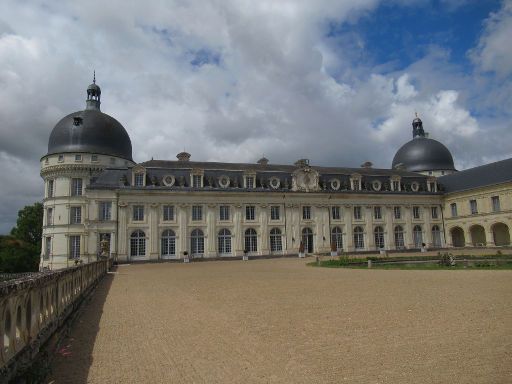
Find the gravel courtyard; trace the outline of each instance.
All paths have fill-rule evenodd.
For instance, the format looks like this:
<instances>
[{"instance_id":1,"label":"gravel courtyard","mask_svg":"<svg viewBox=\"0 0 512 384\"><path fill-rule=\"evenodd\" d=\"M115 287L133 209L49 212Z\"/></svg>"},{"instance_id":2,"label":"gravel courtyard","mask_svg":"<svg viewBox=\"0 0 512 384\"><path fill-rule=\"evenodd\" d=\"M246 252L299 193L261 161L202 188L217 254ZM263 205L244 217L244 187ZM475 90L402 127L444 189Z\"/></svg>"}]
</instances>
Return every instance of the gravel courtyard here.
<instances>
[{"instance_id":1,"label":"gravel courtyard","mask_svg":"<svg viewBox=\"0 0 512 384\"><path fill-rule=\"evenodd\" d=\"M414 383L512 383L512 271L403 271L335 269L306 267L304 260L296 259L264 260L175 264L169 263L120 266L103 280L56 357L49 383Z\"/></svg>"}]
</instances>

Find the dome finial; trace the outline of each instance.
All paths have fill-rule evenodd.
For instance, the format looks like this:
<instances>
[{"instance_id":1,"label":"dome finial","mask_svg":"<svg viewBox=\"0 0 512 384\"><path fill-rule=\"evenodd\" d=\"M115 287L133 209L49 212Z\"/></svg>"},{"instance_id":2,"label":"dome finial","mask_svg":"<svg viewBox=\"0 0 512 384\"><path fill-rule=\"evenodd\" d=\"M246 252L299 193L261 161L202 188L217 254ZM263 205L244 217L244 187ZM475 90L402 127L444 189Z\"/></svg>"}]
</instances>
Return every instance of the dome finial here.
<instances>
[{"instance_id":1,"label":"dome finial","mask_svg":"<svg viewBox=\"0 0 512 384\"><path fill-rule=\"evenodd\" d=\"M425 133L423 128L421 119L418 117L418 113L416 111L415 114L415 118L412 123L413 129L413 138L420 137L425 137Z\"/></svg>"},{"instance_id":2,"label":"dome finial","mask_svg":"<svg viewBox=\"0 0 512 384\"><path fill-rule=\"evenodd\" d=\"M89 110L100 110L100 105L101 91L100 87L96 84L95 69L93 72L93 83L88 86L87 90L87 94L86 109Z\"/></svg>"}]
</instances>

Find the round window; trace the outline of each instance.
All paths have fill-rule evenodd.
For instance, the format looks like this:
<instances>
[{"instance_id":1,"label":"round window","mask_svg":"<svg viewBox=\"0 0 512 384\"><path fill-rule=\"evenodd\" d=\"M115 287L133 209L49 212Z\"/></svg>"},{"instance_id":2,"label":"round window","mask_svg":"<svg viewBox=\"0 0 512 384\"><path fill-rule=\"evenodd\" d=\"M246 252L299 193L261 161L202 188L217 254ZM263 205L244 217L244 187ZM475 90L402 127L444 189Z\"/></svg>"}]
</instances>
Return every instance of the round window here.
<instances>
[{"instance_id":1,"label":"round window","mask_svg":"<svg viewBox=\"0 0 512 384\"><path fill-rule=\"evenodd\" d=\"M170 187L174 185L175 181L175 177L172 175L165 175L163 178L163 184L166 186Z\"/></svg>"},{"instance_id":2,"label":"round window","mask_svg":"<svg viewBox=\"0 0 512 384\"><path fill-rule=\"evenodd\" d=\"M376 191L380 191L380 190L382 186L381 182L378 180L374 180L372 183L372 188Z\"/></svg>"},{"instance_id":3,"label":"round window","mask_svg":"<svg viewBox=\"0 0 512 384\"><path fill-rule=\"evenodd\" d=\"M269 181L270 186L274 189L278 189L280 185L280 181L279 178L275 177L271 177Z\"/></svg>"},{"instance_id":4,"label":"round window","mask_svg":"<svg viewBox=\"0 0 512 384\"><path fill-rule=\"evenodd\" d=\"M228 176L224 175L222 176L220 176L218 180L219 181L219 185L223 188L227 188L229 186L230 182L230 178Z\"/></svg>"},{"instance_id":5,"label":"round window","mask_svg":"<svg viewBox=\"0 0 512 384\"><path fill-rule=\"evenodd\" d=\"M340 180L336 178L330 180L330 185L333 190L339 190L339 189L341 185Z\"/></svg>"},{"instance_id":6,"label":"round window","mask_svg":"<svg viewBox=\"0 0 512 384\"><path fill-rule=\"evenodd\" d=\"M419 186L418 182L412 182L411 186L411 190L415 192L417 192L419 190Z\"/></svg>"}]
</instances>

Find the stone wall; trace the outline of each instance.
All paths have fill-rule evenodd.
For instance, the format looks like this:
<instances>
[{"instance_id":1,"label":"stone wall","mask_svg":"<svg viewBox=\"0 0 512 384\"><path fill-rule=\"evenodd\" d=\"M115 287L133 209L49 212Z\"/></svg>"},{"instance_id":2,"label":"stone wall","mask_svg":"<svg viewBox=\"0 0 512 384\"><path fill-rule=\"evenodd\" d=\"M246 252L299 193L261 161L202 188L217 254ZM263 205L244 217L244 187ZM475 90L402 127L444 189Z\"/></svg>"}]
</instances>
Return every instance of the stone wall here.
<instances>
[{"instance_id":1,"label":"stone wall","mask_svg":"<svg viewBox=\"0 0 512 384\"><path fill-rule=\"evenodd\" d=\"M88 264L81 265L58 271L43 272L0 283L0 338L2 342L0 350L0 383L7 382L18 374L24 369L30 366L40 350L55 332L59 330L83 300L87 294L107 272L110 264L110 260L102 260Z\"/></svg>"}]
</instances>

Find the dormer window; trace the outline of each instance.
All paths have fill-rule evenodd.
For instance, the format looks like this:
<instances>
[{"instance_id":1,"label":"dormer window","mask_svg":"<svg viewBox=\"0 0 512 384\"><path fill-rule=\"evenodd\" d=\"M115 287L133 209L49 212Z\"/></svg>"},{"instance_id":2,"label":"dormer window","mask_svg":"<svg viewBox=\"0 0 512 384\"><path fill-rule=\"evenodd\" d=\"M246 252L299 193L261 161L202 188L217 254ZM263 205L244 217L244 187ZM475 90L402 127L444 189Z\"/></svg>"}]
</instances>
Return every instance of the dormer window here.
<instances>
[{"instance_id":1,"label":"dormer window","mask_svg":"<svg viewBox=\"0 0 512 384\"><path fill-rule=\"evenodd\" d=\"M437 192L437 184L435 178L431 177L433 178L429 178L427 182L427 188L429 192Z\"/></svg>"},{"instance_id":2,"label":"dormer window","mask_svg":"<svg viewBox=\"0 0 512 384\"><path fill-rule=\"evenodd\" d=\"M391 186L391 190L397 192L401 190L400 176L393 176L390 181Z\"/></svg>"},{"instance_id":3,"label":"dormer window","mask_svg":"<svg viewBox=\"0 0 512 384\"><path fill-rule=\"evenodd\" d=\"M142 187L146 186L146 170L143 166L137 165L133 168L132 179L132 185L136 187Z\"/></svg>"},{"instance_id":4,"label":"dormer window","mask_svg":"<svg viewBox=\"0 0 512 384\"><path fill-rule=\"evenodd\" d=\"M91 161L93 162L97 162L98 160L98 155L91 155Z\"/></svg>"},{"instance_id":5,"label":"dormer window","mask_svg":"<svg viewBox=\"0 0 512 384\"><path fill-rule=\"evenodd\" d=\"M134 177L134 184L136 187L140 187L144 186L144 176L146 176L142 173L136 173Z\"/></svg>"},{"instance_id":6,"label":"dormer window","mask_svg":"<svg viewBox=\"0 0 512 384\"><path fill-rule=\"evenodd\" d=\"M202 188L204 185L203 179L204 173L205 172L201 169L193 169L191 173L191 181L190 185L194 188Z\"/></svg>"},{"instance_id":7,"label":"dormer window","mask_svg":"<svg viewBox=\"0 0 512 384\"><path fill-rule=\"evenodd\" d=\"M58 162L63 162L64 160L64 155L59 155L58 158Z\"/></svg>"},{"instance_id":8,"label":"dormer window","mask_svg":"<svg viewBox=\"0 0 512 384\"><path fill-rule=\"evenodd\" d=\"M359 174L355 174L350 177L350 179L351 189L355 191L360 191L361 189L361 177Z\"/></svg>"},{"instance_id":9,"label":"dormer window","mask_svg":"<svg viewBox=\"0 0 512 384\"><path fill-rule=\"evenodd\" d=\"M82 160L82 155L80 154L76 154L75 157L75 161L77 162L81 162Z\"/></svg>"}]
</instances>

